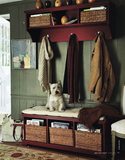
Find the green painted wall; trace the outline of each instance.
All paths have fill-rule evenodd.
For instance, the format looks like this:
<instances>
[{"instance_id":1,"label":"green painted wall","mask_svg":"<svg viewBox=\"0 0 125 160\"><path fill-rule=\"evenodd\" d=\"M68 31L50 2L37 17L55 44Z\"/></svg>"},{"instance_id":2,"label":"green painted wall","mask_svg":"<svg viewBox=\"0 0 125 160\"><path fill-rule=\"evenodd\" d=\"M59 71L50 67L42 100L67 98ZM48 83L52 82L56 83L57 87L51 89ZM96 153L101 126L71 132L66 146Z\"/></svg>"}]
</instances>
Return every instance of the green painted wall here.
<instances>
[{"instance_id":1,"label":"green painted wall","mask_svg":"<svg viewBox=\"0 0 125 160\"><path fill-rule=\"evenodd\" d=\"M21 116L21 111L26 108L28 108L34 105L41 105L46 104L46 93L41 92L37 78L38 70L36 69L11 69L11 82L12 86L11 90L12 100L12 117L15 119L19 119ZM124 19L125 11L125 0L111 0L115 6L115 24L113 24L113 29L114 31L113 36L113 40L108 41L109 48L110 50L110 54L112 62L116 77L116 86L113 93L112 100L111 98L112 103L116 103L121 101L121 90L123 85L125 81L125 71L124 73L125 65L125 38L125 23ZM0 5L0 14L10 13L11 17L10 21L11 23L11 39L20 39L29 38L28 34L25 27L25 16L24 11L28 9L33 9L35 4L34 0L25 0L27 1L8 4ZM87 89L89 80L90 68L90 60L91 54L93 47L93 41L82 41L81 55L82 71L83 75L81 75L81 90L83 91L84 101L91 100L91 95ZM65 63L67 47L67 42L63 42L59 43L53 44L55 56L55 61L54 63L55 67L54 71L56 74L55 80L61 80L63 83L63 77L64 73Z\"/></svg>"}]
</instances>

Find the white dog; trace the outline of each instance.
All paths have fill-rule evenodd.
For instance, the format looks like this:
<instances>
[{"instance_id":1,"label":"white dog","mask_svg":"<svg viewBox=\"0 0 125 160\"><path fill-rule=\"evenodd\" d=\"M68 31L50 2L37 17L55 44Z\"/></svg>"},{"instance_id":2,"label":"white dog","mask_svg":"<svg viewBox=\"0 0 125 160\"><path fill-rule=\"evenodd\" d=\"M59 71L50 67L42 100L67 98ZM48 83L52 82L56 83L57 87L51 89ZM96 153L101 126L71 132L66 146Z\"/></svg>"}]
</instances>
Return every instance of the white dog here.
<instances>
[{"instance_id":1,"label":"white dog","mask_svg":"<svg viewBox=\"0 0 125 160\"><path fill-rule=\"evenodd\" d=\"M61 112L65 110L64 99L63 98L62 91L62 87L60 82L52 84L50 82L50 94L48 98L48 101L46 105L46 108L50 110L51 111L57 110L57 111Z\"/></svg>"}]
</instances>

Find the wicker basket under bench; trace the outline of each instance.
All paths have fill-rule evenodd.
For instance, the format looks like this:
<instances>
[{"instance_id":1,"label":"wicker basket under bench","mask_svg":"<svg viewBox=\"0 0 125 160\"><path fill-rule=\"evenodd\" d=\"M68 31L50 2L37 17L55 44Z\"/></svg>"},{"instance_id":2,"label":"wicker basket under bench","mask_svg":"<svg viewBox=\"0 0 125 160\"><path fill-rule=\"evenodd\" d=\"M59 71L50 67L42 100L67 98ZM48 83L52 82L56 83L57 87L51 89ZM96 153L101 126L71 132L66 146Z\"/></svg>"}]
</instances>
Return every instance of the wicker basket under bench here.
<instances>
[{"instance_id":1,"label":"wicker basket under bench","mask_svg":"<svg viewBox=\"0 0 125 160\"><path fill-rule=\"evenodd\" d=\"M73 146L74 145L73 140L74 142L73 137L73 130L71 129L55 128L49 127L49 132L50 130L49 134L50 132L50 143L55 144L65 145L69 146Z\"/></svg>"},{"instance_id":2,"label":"wicker basket under bench","mask_svg":"<svg viewBox=\"0 0 125 160\"><path fill-rule=\"evenodd\" d=\"M94 133L76 130L76 127L79 122L78 118L67 117L53 116L47 116L31 114L22 114L22 115L24 119L24 137L23 144L26 145L32 145L50 148L58 149L81 153L89 154L97 156L101 156L101 153L105 153L105 156L104 154L102 155L106 157L106 153L110 153L110 148L111 150L110 143L110 132L108 122L106 119L102 120L100 120L97 124L98 127L100 127L101 131L100 133ZM31 118L36 119L42 119L46 120L44 126L38 126L26 125L26 121ZM71 123L69 129L59 128L54 128L50 125L52 121L58 121ZM94 155L96 154L94 153L100 153L98 154Z\"/></svg>"},{"instance_id":3,"label":"wicker basket under bench","mask_svg":"<svg viewBox=\"0 0 125 160\"><path fill-rule=\"evenodd\" d=\"M77 148L87 149L95 151L100 151L101 153L102 149L102 144L101 133L94 133L82 131L75 131L75 143L76 141L75 146Z\"/></svg>"},{"instance_id":4,"label":"wicker basket under bench","mask_svg":"<svg viewBox=\"0 0 125 160\"><path fill-rule=\"evenodd\" d=\"M26 140L33 141L41 142L46 143L46 126L41 126L29 125L25 125L26 139Z\"/></svg>"}]
</instances>

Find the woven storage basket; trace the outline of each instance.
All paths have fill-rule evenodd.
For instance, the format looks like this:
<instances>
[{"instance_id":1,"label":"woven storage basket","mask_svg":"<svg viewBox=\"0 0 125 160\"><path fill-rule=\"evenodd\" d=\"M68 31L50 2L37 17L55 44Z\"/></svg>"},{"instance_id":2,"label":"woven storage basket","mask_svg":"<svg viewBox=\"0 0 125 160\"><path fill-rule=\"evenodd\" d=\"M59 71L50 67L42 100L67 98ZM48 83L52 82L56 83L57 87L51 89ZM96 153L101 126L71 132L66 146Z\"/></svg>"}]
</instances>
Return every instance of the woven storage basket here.
<instances>
[{"instance_id":1,"label":"woven storage basket","mask_svg":"<svg viewBox=\"0 0 125 160\"><path fill-rule=\"evenodd\" d=\"M41 126L29 125L25 125L26 133L26 140L37 141L46 143L46 126Z\"/></svg>"},{"instance_id":2,"label":"woven storage basket","mask_svg":"<svg viewBox=\"0 0 125 160\"><path fill-rule=\"evenodd\" d=\"M50 127L49 129L50 133L50 143L63 145L72 146L73 146L73 130L71 129L66 129L58 128L54 128Z\"/></svg>"},{"instance_id":3,"label":"woven storage basket","mask_svg":"<svg viewBox=\"0 0 125 160\"><path fill-rule=\"evenodd\" d=\"M101 134L99 133L93 133L81 131L75 131L75 141L76 139L75 143L75 147L78 148L86 149L88 150L101 151Z\"/></svg>"},{"instance_id":4,"label":"woven storage basket","mask_svg":"<svg viewBox=\"0 0 125 160\"><path fill-rule=\"evenodd\" d=\"M105 22L107 20L106 15L106 10L96 10L92 11L81 11L80 16L80 23L85 23L100 22Z\"/></svg>"},{"instance_id":5,"label":"woven storage basket","mask_svg":"<svg viewBox=\"0 0 125 160\"><path fill-rule=\"evenodd\" d=\"M49 15L41 15L43 16L30 17L29 20L29 27L39 27L46 26L50 25L51 20L51 16Z\"/></svg>"}]
</instances>

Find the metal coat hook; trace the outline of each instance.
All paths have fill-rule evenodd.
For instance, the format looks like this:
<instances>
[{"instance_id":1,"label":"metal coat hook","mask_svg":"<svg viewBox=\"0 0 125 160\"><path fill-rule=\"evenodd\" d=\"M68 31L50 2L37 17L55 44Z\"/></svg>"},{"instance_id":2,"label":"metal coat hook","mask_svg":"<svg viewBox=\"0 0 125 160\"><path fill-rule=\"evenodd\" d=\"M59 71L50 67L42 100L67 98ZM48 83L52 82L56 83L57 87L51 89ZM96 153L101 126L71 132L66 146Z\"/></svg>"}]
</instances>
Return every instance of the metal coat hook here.
<instances>
[{"instance_id":1,"label":"metal coat hook","mask_svg":"<svg viewBox=\"0 0 125 160\"><path fill-rule=\"evenodd\" d=\"M100 34L102 32L99 31L96 33Z\"/></svg>"},{"instance_id":2,"label":"metal coat hook","mask_svg":"<svg viewBox=\"0 0 125 160\"><path fill-rule=\"evenodd\" d=\"M102 31L98 31L97 34L103 34L104 36L104 32Z\"/></svg>"}]
</instances>

